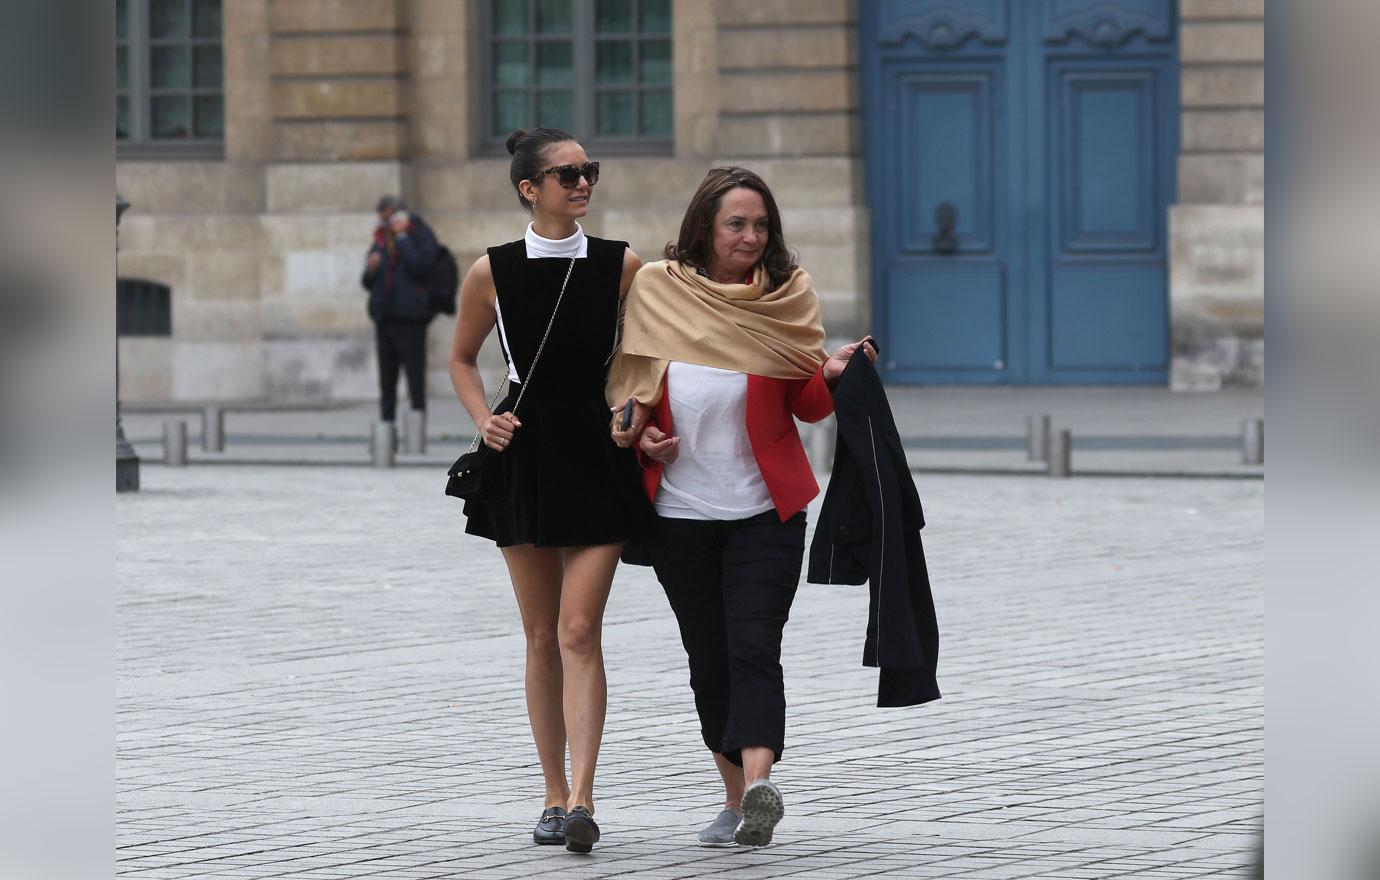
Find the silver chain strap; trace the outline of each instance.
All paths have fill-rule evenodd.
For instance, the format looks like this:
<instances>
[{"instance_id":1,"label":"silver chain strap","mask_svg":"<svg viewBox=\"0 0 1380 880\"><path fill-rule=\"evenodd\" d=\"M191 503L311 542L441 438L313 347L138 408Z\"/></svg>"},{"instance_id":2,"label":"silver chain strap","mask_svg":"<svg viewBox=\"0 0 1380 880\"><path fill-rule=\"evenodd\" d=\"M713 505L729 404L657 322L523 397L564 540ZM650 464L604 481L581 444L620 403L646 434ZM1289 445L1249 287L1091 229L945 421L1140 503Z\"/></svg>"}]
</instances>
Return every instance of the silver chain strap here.
<instances>
[{"instance_id":1,"label":"silver chain strap","mask_svg":"<svg viewBox=\"0 0 1380 880\"><path fill-rule=\"evenodd\" d=\"M522 382L518 398L511 410L516 413L529 386L532 375L544 349L548 339L574 267L577 257L572 257L553 311L536 353L528 369L526 380ZM505 387L505 378L509 375L506 370L498 379L496 390L488 405L491 414ZM477 449L482 436L482 426L479 426L469 448L470 453Z\"/></svg>"}]
</instances>

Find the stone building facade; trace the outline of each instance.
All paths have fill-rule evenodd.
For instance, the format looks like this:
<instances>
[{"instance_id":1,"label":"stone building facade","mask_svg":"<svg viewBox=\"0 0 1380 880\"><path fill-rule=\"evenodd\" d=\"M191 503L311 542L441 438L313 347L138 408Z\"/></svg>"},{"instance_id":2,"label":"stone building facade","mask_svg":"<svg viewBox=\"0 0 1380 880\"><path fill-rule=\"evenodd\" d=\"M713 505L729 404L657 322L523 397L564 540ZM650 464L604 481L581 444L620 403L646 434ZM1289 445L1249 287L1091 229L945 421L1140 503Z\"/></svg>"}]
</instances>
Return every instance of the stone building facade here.
<instances>
[{"instance_id":1,"label":"stone building facade","mask_svg":"<svg viewBox=\"0 0 1380 880\"><path fill-rule=\"evenodd\" d=\"M372 336L358 280L379 194L399 193L426 217L465 268L486 246L518 238L528 221L510 190L507 155L495 155L485 125L486 10L481 0L231 0L222 4L223 145L210 153L124 150L117 155L116 189L133 203L122 222L118 274L166 282L173 290L173 336L121 339L121 393L126 400L259 398L310 401L368 399L377 395ZM586 227L593 234L626 239L644 259L654 259L676 232L685 203L708 167L729 162L750 165L772 182L791 243L817 282L830 336L850 338L870 329L869 232L859 118L857 0L671 0L673 136L658 149L596 155L605 165ZM1170 209L1174 384L1197 388L1262 381L1263 0L1180 0L1183 66L1179 203ZM442 315L432 325L429 381L432 394L450 393L444 362L455 320Z\"/></svg>"},{"instance_id":2,"label":"stone building facade","mask_svg":"<svg viewBox=\"0 0 1380 880\"><path fill-rule=\"evenodd\" d=\"M1178 202L1170 210L1170 311L1172 323L1173 387L1183 389L1213 389L1226 385L1260 386L1264 383L1264 138L1265 127L1264 0L1180 0L1181 16L1182 109L1181 148L1178 165Z\"/></svg>"}]
</instances>

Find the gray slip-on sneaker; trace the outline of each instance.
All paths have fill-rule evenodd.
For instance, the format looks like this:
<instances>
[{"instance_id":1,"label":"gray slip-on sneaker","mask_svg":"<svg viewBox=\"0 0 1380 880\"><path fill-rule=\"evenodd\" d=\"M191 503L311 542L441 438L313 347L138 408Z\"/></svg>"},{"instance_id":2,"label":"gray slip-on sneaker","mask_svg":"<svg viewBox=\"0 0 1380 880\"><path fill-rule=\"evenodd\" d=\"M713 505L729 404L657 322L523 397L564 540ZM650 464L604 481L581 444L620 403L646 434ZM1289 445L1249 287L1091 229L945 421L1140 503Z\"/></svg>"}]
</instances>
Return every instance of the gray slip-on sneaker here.
<instances>
[{"instance_id":1,"label":"gray slip-on sneaker","mask_svg":"<svg viewBox=\"0 0 1380 880\"><path fill-rule=\"evenodd\" d=\"M742 800L742 817L734 833L734 839L740 844L748 846L765 846L771 842L774 828L784 815L784 803L779 789L770 780L762 779L754 782L745 791Z\"/></svg>"},{"instance_id":2,"label":"gray slip-on sneaker","mask_svg":"<svg viewBox=\"0 0 1380 880\"><path fill-rule=\"evenodd\" d=\"M740 814L730 809L725 808L712 823L698 832L697 839L698 845L706 847L733 847L739 845L733 836L741 818Z\"/></svg>"}]
</instances>

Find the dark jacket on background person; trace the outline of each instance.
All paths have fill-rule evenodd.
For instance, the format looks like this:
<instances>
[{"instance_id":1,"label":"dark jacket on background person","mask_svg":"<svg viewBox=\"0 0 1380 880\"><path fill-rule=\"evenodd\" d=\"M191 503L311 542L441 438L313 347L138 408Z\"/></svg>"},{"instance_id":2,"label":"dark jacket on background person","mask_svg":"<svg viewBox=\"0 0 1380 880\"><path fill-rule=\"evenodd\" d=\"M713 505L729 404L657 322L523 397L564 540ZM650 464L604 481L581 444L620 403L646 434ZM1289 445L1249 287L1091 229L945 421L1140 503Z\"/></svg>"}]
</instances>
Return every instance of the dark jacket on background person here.
<instances>
[{"instance_id":1,"label":"dark jacket on background person","mask_svg":"<svg viewBox=\"0 0 1380 880\"><path fill-rule=\"evenodd\" d=\"M838 437L833 468L810 550L807 579L810 583L871 585L863 665L880 668L877 706L910 706L940 698L936 677L938 629L920 534L925 519L880 377L860 346L845 369L833 392Z\"/></svg>"},{"instance_id":2,"label":"dark jacket on background person","mask_svg":"<svg viewBox=\"0 0 1380 880\"><path fill-rule=\"evenodd\" d=\"M380 253L381 261L377 269L371 272L366 268L360 283L369 291L368 315L374 322L395 321L428 321L435 315L424 281L438 260L439 248L435 235L419 215L411 214L408 228L404 234L391 236L381 227L376 229L369 253Z\"/></svg>"}]
</instances>

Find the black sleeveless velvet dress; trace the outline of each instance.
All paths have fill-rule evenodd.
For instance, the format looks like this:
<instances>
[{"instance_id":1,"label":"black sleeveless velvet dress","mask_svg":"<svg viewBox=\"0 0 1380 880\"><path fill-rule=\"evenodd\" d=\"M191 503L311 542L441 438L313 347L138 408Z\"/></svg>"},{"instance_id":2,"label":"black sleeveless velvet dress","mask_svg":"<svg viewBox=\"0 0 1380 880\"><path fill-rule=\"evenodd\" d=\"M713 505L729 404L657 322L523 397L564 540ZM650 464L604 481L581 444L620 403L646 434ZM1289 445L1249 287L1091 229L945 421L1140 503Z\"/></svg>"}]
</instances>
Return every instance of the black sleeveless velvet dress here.
<instances>
[{"instance_id":1,"label":"black sleeveless velvet dress","mask_svg":"<svg viewBox=\"0 0 1380 880\"><path fill-rule=\"evenodd\" d=\"M615 341L623 258L628 243L588 237L587 257L576 259L568 287L535 372L528 372L554 309L570 258L528 258L523 240L488 249L502 320L503 353L530 388L516 414L522 423L508 448L491 456L483 471L483 487L490 502L465 502L466 532L494 540L498 545L577 546L615 543L642 536L653 512L640 485L640 471L632 450L617 448L610 436L611 414L604 398L605 381ZM506 395L493 409L500 413L512 410L522 385L511 383Z\"/></svg>"}]
</instances>

